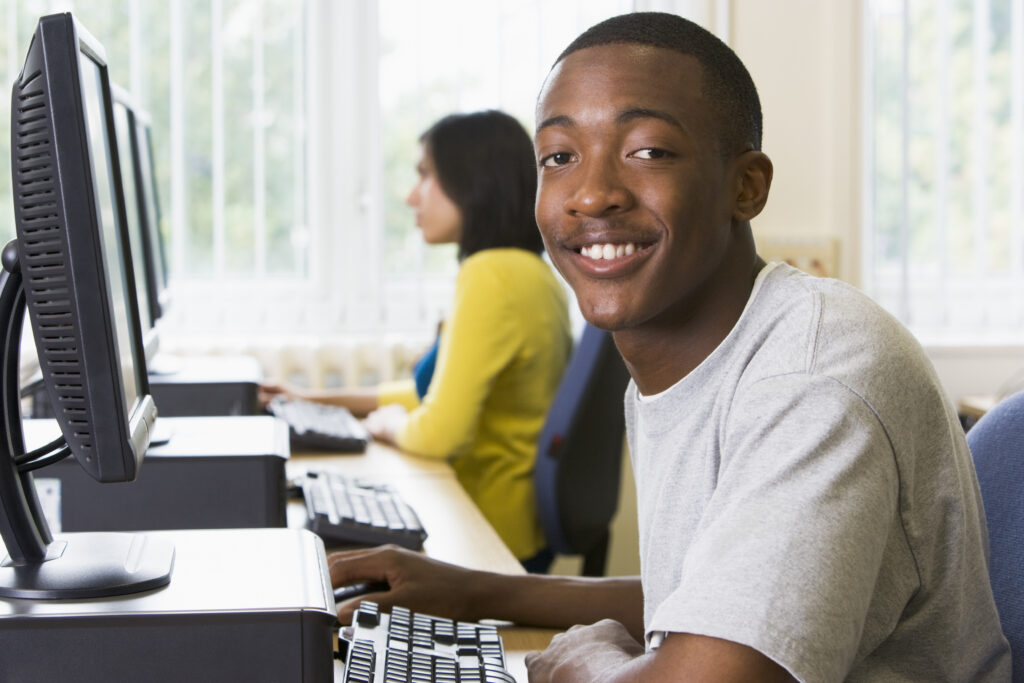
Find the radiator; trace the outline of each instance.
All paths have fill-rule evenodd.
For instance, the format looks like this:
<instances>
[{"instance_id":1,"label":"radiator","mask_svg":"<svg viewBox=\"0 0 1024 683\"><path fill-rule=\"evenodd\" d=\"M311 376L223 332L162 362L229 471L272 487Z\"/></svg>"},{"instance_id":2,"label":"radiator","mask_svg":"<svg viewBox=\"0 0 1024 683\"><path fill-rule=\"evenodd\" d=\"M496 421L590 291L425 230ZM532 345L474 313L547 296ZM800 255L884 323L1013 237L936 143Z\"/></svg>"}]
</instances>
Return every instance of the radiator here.
<instances>
[{"instance_id":1,"label":"radiator","mask_svg":"<svg viewBox=\"0 0 1024 683\"><path fill-rule=\"evenodd\" d=\"M264 381L289 384L310 389L323 389L372 386L380 382L411 377L411 368L429 345L430 340L385 339L335 339L243 341L235 340L185 339L161 340L160 355L187 356L248 355L257 359L261 367Z\"/></svg>"}]
</instances>

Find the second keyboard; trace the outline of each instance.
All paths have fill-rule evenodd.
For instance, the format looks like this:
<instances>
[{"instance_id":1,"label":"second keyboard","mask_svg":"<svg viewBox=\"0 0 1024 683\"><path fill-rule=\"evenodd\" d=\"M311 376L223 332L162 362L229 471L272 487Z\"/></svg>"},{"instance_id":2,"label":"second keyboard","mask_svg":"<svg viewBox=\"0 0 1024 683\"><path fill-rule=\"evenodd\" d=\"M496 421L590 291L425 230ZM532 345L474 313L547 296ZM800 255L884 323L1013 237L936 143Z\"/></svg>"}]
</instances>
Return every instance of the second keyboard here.
<instances>
[{"instance_id":1,"label":"second keyboard","mask_svg":"<svg viewBox=\"0 0 1024 683\"><path fill-rule=\"evenodd\" d=\"M319 450L352 453L364 452L371 438L365 426L344 407L291 398L276 397L267 405L267 411L288 423L289 427L290 444L293 450Z\"/></svg>"},{"instance_id":2,"label":"second keyboard","mask_svg":"<svg viewBox=\"0 0 1024 683\"><path fill-rule=\"evenodd\" d=\"M388 485L345 476L335 472L309 471L299 481L306 507L308 527L329 545L380 545L392 543L414 550L420 550L427 535L414 510Z\"/></svg>"}]
</instances>

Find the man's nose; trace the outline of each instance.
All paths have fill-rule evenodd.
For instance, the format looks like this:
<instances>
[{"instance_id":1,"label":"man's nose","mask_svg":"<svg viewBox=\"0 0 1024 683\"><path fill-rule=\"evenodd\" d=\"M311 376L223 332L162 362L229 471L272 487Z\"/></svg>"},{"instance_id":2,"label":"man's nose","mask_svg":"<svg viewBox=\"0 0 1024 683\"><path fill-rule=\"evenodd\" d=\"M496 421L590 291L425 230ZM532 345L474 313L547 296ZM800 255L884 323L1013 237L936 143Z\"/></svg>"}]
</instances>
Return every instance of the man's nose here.
<instances>
[{"instance_id":1,"label":"man's nose","mask_svg":"<svg viewBox=\"0 0 1024 683\"><path fill-rule=\"evenodd\" d=\"M587 162L581 163L577 172L578 184L567 198L565 204L565 211L572 215L597 217L626 210L633 206L633 196L624 181L622 171L614 160L595 158Z\"/></svg>"}]
</instances>

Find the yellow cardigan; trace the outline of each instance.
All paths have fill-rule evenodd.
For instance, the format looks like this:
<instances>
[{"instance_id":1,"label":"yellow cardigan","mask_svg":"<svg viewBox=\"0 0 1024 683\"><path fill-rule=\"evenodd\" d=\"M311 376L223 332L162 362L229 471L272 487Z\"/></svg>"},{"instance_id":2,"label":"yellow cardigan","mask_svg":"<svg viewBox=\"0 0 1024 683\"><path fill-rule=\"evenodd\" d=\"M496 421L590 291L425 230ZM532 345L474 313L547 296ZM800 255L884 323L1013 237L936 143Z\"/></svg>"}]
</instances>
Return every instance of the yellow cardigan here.
<instances>
[{"instance_id":1,"label":"yellow cardigan","mask_svg":"<svg viewBox=\"0 0 1024 683\"><path fill-rule=\"evenodd\" d=\"M454 306L444 326L434 375L422 403L418 403L412 381L381 386L379 396L380 404L398 402L412 408L407 425L395 436L400 449L428 457L447 458L463 486L517 559L528 559L545 545L537 514L532 477L538 437L571 351L572 340L565 292L548 264L539 256L521 249L503 248L482 250L463 260L456 280Z\"/></svg>"}]
</instances>

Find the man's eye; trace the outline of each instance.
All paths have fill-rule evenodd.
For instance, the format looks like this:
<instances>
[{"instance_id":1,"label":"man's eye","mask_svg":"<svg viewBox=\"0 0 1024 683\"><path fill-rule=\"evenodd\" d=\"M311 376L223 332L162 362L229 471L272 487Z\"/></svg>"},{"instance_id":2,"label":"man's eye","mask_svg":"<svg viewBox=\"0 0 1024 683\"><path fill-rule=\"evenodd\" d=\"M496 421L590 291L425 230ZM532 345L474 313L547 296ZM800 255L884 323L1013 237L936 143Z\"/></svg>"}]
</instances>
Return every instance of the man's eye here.
<instances>
[{"instance_id":1,"label":"man's eye","mask_svg":"<svg viewBox=\"0 0 1024 683\"><path fill-rule=\"evenodd\" d=\"M540 166L551 167L555 167L564 165L568 163L572 160L572 154L565 152L559 152L547 156L541 159Z\"/></svg>"},{"instance_id":2,"label":"man's eye","mask_svg":"<svg viewBox=\"0 0 1024 683\"><path fill-rule=\"evenodd\" d=\"M636 158L653 160L654 159L660 159L668 157L670 154L666 150L655 148L647 148L638 150L630 155Z\"/></svg>"}]
</instances>

